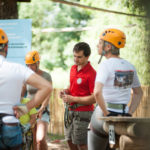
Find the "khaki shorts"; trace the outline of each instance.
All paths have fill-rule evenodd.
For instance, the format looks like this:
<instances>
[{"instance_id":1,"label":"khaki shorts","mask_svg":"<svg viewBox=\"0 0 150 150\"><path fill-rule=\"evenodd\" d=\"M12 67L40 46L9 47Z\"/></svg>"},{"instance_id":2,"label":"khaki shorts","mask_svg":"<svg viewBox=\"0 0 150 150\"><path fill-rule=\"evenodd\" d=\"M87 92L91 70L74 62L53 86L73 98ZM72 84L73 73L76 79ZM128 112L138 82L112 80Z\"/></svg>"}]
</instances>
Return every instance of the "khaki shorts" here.
<instances>
[{"instance_id":1,"label":"khaki shorts","mask_svg":"<svg viewBox=\"0 0 150 150\"><path fill-rule=\"evenodd\" d=\"M72 119L72 122L68 128L65 128L65 136L66 140L71 140L73 144L80 145L85 144L83 145L87 145L87 130L93 111L85 112L81 112L81 111L79 112L69 111L69 114Z\"/></svg>"}]
</instances>

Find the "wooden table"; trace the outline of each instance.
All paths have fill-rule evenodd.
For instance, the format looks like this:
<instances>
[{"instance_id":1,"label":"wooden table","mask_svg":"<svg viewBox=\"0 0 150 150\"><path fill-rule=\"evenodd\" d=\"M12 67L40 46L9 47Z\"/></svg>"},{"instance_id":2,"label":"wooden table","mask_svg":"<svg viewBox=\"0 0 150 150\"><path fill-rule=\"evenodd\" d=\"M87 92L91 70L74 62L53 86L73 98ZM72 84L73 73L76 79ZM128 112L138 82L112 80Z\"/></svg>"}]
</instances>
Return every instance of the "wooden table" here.
<instances>
[{"instance_id":1,"label":"wooden table","mask_svg":"<svg viewBox=\"0 0 150 150\"><path fill-rule=\"evenodd\" d=\"M98 119L104 120L105 122L103 126L104 130L109 134L109 137L110 147L114 147L114 144L115 146L118 141L120 150L150 150L150 118L146 118L130 117L101 117ZM115 135L119 136L119 141L118 139L117 141ZM113 139L114 137L115 139Z\"/></svg>"}]
</instances>

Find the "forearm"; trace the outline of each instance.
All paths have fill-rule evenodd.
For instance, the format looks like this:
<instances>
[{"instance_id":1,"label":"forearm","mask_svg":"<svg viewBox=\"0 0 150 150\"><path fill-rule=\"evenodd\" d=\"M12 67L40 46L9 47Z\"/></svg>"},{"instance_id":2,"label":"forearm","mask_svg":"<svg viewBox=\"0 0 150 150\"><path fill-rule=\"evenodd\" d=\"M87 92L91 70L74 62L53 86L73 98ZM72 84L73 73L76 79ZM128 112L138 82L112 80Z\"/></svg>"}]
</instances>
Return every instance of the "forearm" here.
<instances>
[{"instance_id":1,"label":"forearm","mask_svg":"<svg viewBox=\"0 0 150 150\"><path fill-rule=\"evenodd\" d=\"M50 93L46 98L42 104L42 106L41 107L45 108L49 103L50 97Z\"/></svg>"},{"instance_id":2,"label":"forearm","mask_svg":"<svg viewBox=\"0 0 150 150\"><path fill-rule=\"evenodd\" d=\"M27 84L29 84L34 87L38 89L33 99L27 103L27 107L29 111L30 109L37 106L43 102L47 96L48 95L52 92L52 85L44 79L36 74L34 74L27 80Z\"/></svg>"},{"instance_id":3,"label":"forearm","mask_svg":"<svg viewBox=\"0 0 150 150\"><path fill-rule=\"evenodd\" d=\"M22 88L21 97L24 97L26 92L26 85L24 84Z\"/></svg>"},{"instance_id":4,"label":"forearm","mask_svg":"<svg viewBox=\"0 0 150 150\"><path fill-rule=\"evenodd\" d=\"M45 98L48 93L48 91L46 90L41 90L43 89L39 90L38 90L33 99L27 103L27 107L30 111L31 108L39 106L39 103L40 105L43 101L44 98L45 100Z\"/></svg>"},{"instance_id":5,"label":"forearm","mask_svg":"<svg viewBox=\"0 0 150 150\"><path fill-rule=\"evenodd\" d=\"M42 107L45 109L45 106L46 108L49 103L49 99L50 100L51 93L49 94L48 95L43 102L41 106ZM52 85L52 81L50 81L51 86Z\"/></svg>"},{"instance_id":6,"label":"forearm","mask_svg":"<svg viewBox=\"0 0 150 150\"><path fill-rule=\"evenodd\" d=\"M105 117L106 116L110 113L107 111L107 107L106 107L104 99L101 93L96 93L95 96L96 101L102 111Z\"/></svg>"},{"instance_id":7,"label":"forearm","mask_svg":"<svg viewBox=\"0 0 150 150\"><path fill-rule=\"evenodd\" d=\"M72 95L72 101L79 104L88 105L94 104L96 102L93 94L92 95L81 97L73 97Z\"/></svg>"},{"instance_id":8,"label":"forearm","mask_svg":"<svg viewBox=\"0 0 150 150\"><path fill-rule=\"evenodd\" d=\"M129 108L129 112L127 112L131 114L134 113L138 106L143 95L143 93L141 87L140 87L138 88L137 88L133 90L133 94L130 106Z\"/></svg>"},{"instance_id":9,"label":"forearm","mask_svg":"<svg viewBox=\"0 0 150 150\"><path fill-rule=\"evenodd\" d=\"M110 113L107 111L107 107L106 107L104 99L102 94L103 84L99 82L96 82L94 92L94 94L96 101L98 104L104 115L105 116L106 116Z\"/></svg>"}]
</instances>

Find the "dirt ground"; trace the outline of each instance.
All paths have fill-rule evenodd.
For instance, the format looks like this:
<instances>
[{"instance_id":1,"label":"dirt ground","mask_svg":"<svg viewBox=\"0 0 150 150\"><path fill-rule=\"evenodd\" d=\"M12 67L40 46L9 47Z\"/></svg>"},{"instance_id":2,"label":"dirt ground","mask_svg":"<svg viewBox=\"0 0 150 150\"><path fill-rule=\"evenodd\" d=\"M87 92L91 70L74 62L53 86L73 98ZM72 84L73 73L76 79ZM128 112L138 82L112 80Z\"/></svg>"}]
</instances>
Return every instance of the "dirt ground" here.
<instances>
[{"instance_id":1,"label":"dirt ground","mask_svg":"<svg viewBox=\"0 0 150 150\"><path fill-rule=\"evenodd\" d=\"M48 150L68 150L68 148L65 140L55 140L53 141L47 140L48 148Z\"/></svg>"}]
</instances>

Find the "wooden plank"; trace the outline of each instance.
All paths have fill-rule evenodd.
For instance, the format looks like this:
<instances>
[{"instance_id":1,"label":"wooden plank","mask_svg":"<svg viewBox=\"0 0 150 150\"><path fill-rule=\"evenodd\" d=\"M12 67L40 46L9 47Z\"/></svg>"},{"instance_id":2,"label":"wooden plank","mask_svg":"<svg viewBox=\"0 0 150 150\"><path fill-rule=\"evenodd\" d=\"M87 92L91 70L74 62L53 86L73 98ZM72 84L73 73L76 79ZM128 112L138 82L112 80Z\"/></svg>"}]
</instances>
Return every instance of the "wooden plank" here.
<instances>
[{"instance_id":1,"label":"wooden plank","mask_svg":"<svg viewBox=\"0 0 150 150\"><path fill-rule=\"evenodd\" d=\"M59 95L60 89L54 89L50 100L50 123L48 128L48 132L53 134L57 134L62 135L64 134L64 109L63 101L60 99Z\"/></svg>"},{"instance_id":2,"label":"wooden plank","mask_svg":"<svg viewBox=\"0 0 150 150\"><path fill-rule=\"evenodd\" d=\"M109 122L129 122L133 123L131 122L136 123L142 123L140 122L145 123L150 123L150 118L146 117L145 118L139 117L121 117L117 116L119 117L101 117L98 119L103 120Z\"/></svg>"},{"instance_id":3,"label":"wooden plank","mask_svg":"<svg viewBox=\"0 0 150 150\"><path fill-rule=\"evenodd\" d=\"M106 133L107 132L108 134L109 130L109 126L110 124L114 125L115 133L118 135L126 135L134 137L150 137L150 131L149 133L150 128L150 124L148 123L135 123L121 122L117 123L119 122L115 122L109 123L111 122L105 122L103 126L103 127Z\"/></svg>"},{"instance_id":4,"label":"wooden plank","mask_svg":"<svg viewBox=\"0 0 150 150\"><path fill-rule=\"evenodd\" d=\"M150 139L146 138L135 138L124 135L123 134L120 138L119 142L120 148L120 150L150 150Z\"/></svg>"}]
</instances>

